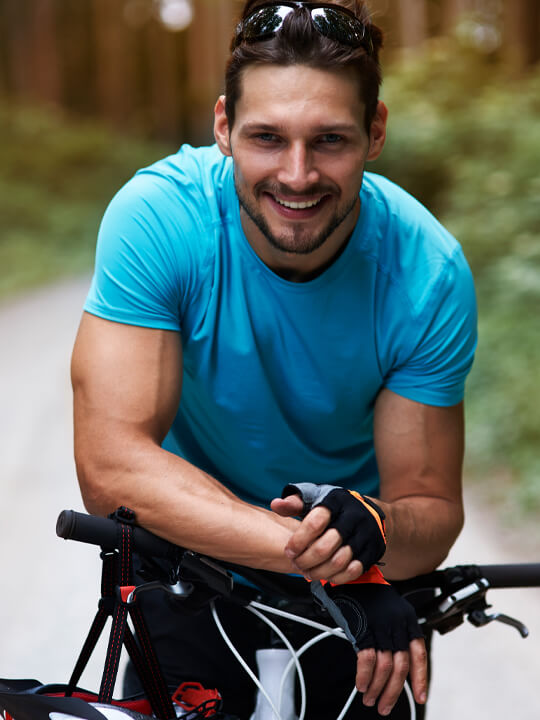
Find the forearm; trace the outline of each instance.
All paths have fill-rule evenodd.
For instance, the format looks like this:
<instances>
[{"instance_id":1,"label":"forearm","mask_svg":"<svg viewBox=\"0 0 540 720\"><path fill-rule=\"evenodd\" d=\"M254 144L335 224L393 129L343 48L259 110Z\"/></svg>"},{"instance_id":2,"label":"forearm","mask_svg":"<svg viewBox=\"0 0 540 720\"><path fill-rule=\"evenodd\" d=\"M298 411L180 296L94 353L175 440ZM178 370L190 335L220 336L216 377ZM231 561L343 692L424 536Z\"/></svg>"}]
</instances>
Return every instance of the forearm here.
<instances>
[{"instance_id":1,"label":"forearm","mask_svg":"<svg viewBox=\"0 0 540 720\"><path fill-rule=\"evenodd\" d=\"M442 498L417 496L403 498L390 502L376 501L386 514L387 550L381 561L385 563L383 570L385 577L396 580L403 579L434 570L445 559L463 526L463 509L461 503Z\"/></svg>"},{"instance_id":2,"label":"forearm","mask_svg":"<svg viewBox=\"0 0 540 720\"><path fill-rule=\"evenodd\" d=\"M284 556L284 548L297 521L280 517L270 512L242 501L216 480L181 458L169 453L147 438L122 438L117 431L115 435L115 448L96 453L76 434L76 455L78 476L85 505L92 514L106 515L122 504L134 510L140 525L172 542L213 557L249 566L281 572L293 572L291 562Z\"/></svg>"}]
</instances>

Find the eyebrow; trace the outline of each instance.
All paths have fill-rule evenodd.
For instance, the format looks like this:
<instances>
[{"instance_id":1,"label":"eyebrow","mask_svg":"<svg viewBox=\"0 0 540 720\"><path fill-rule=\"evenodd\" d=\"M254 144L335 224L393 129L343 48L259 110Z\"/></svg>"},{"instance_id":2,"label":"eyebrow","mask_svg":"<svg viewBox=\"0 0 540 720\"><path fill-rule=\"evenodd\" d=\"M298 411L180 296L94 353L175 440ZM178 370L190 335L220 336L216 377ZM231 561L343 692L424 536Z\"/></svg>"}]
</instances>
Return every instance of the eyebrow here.
<instances>
[{"instance_id":1,"label":"eyebrow","mask_svg":"<svg viewBox=\"0 0 540 720\"><path fill-rule=\"evenodd\" d=\"M253 121L249 121L240 128L242 133L258 132L277 133L283 133L286 129L284 125ZM310 129L316 134L323 134L349 132L354 132L358 131L358 125L347 123L332 123L316 126Z\"/></svg>"}]
</instances>

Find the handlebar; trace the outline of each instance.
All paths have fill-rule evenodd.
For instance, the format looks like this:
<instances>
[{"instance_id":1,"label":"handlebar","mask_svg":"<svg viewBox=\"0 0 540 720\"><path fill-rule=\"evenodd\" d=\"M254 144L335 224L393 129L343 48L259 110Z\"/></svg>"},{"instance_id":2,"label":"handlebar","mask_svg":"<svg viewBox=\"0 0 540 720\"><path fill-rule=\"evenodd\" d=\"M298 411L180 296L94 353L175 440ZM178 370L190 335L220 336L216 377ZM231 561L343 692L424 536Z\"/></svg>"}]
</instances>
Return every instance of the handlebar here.
<instances>
[{"instance_id":1,"label":"handlebar","mask_svg":"<svg viewBox=\"0 0 540 720\"><path fill-rule=\"evenodd\" d=\"M117 523L111 519L89 515L72 510L63 510L57 519L56 530L57 536L64 539L100 546L107 550L119 549L119 539L117 535ZM138 526L133 525L133 545L136 552L143 556L169 560L174 562L184 550Z\"/></svg>"},{"instance_id":2,"label":"handlebar","mask_svg":"<svg viewBox=\"0 0 540 720\"><path fill-rule=\"evenodd\" d=\"M540 587L540 563L473 565L439 570L397 584L400 589L413 590L424 588L442 588L452 584L453 573L463 577L463 570L469 580L484 578L492 588ZM71 510L64 510L59 515L56 528L57 535L62 538L100 546L112 550L119 547L117 532L117 524L114 520L85 514ZM176 561L185 550L161 538L136 525L133 528L133 543L135 551L143 556ZM259 572L263 575L269 575L263 571L254 571L250 569L248 574L253 581ZM232 567L241 574L241 568L224 563L225 567ZM274 579L278 576L274 573L269 573Z\"/></svg>"},{"instance_id":3,"label":"handlebar","mask_svg":"<svg viewBox=\"0 0 540 720\"><path fill-rule=\"evenodd\" d=\"M477 566L481 576L487 580L491 588L515 588L536 587L540 586L540 563L526 563L522 564L501 564Z\"/></svg>"}]
</instances>

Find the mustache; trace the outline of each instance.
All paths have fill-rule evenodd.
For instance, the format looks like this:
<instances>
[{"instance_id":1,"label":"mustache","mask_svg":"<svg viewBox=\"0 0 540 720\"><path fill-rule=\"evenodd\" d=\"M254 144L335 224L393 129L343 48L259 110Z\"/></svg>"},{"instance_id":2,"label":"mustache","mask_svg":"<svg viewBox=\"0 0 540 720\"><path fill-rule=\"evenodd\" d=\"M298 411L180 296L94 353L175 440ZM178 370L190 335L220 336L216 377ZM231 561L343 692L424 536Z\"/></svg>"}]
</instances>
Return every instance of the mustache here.
<instances>
[{"instance_id":1,"label":"mustache","mask_svg":"<svg viewBox=\"0 0 540 720\"><path fill-rule=\"evenodd\" d=\"M270 183L265 181L261 181L255 185L254 189L255 193L259 194L264 192L276 196L284 196L288 198L312 196L317 196L321 197L330 194L336 194L336 188L327 186L319 185L307 186L300 191L290 189L285 185L278 183Z\"/></svg>"}]
</instances>

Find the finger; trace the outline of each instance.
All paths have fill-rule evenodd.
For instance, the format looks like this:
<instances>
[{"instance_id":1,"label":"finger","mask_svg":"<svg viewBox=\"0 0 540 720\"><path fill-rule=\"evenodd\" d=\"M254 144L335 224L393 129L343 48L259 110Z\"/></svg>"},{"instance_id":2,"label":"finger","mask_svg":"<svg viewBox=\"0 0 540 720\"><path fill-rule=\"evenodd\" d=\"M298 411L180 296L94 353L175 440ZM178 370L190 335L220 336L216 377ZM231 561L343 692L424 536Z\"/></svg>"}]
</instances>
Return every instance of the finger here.
<instances>
[{"instance_id":1,"label":"finger","mask_svg":"<svg viewBox=\"0 0 540 720\"><path fill-rule=\"evenodd\" d=\"M399 651L393 654L392 671L381 695L378 704L378 713L384 716L388 716L396 703L402 691L409 672L410 663L408 651Z\"/></svg>"},{"instance_id":2,"label":"finger","mask_svg":"<svg viewBox=\"0 0 540 720\"><path fill-rule=\"evenodd\" d=\"M326 529L331 517L330 511L326 508L322 507L315 508L303 519L298 528L289 539L285 549L286 555L291 558L297 558L310 547L317 538L323 534Z\"/></svg>"},{"instance_id":3,"label":"finger","mask_svg":"<svg viewBox=\"0 0 540 720\"><path fill-rule=\"evenodd\" d=\"M392 674L394 665L392 652L389 650L385 651L377 651L376 656L376 661L371 681L368 686L364 694L363 701L365 706L373 707L387 684Z\"/></svg>"},{"instance_id":4,"label":"finger","mask_svg":"<svg viewBox=\"0 0 540 720\"><path fill-rule=\"evenodd\" d=\"M294 559L294 564L303 571L318 568L322 566L332 574L344 570L352 558L352 552L348 546L343 546L341 537L336 529L331 529L326 531L319 537L302 553Z\"/></svg>"},{"instance_id":5,"label":"finger","mask_svg":"<svg viewBox=\"0 0 540 720\"><path fill-rule=\"evenodd\" d=\"M350 563L352 556L352 552L349 546L345 546L341 545L341 540L338 531L328 531L318 540L303 554L293 562L297 569L312 580L330 580L335 575L340 573L347 568ZM333 543L334 533L337 535L337 540ZM322 558L322 562L318 561Z\"/></svg>"},{"instance_id":6,"label":"finger","mask_svg":"<svg viewBox=\"0 0 540 720\"><path fill-rule=\"evenodd\" d=\"M365 572L361 561L355 559L350 561L344 569L335 573L335 574L325 576L326 579L335 585L347 584L355 582ZM349 547L348 545L343 547ZM351 551L351 557L352 555L352 549Z\"/></svg>"},{"instance_id":7,"label":"finger","mask_svg":"<svg viewBox=\"0 0 540 720\"><path fill-rule=\"evenodd\" d=\"M424 640L420 638L412 640L409 647L410 651L410 670L411 686L416 703L423 704L426 702L428 689L428 661L427 652Z\"/></svg>"},{"instance_id":8,"label":"finger","mask_svg":"<svg viewBox=\"0 0 540 720\"><path fill-rule=\"evenodd\" d=\"M357 653L356 689L361 693L365 693L371 682L376 663L376 651L372 648L368 648Z\"/></svg>"},{"instance_id":9,"label":"finger","mask_svg":"<svg viewBox=\"0 0 540 720\"><path fill-rule=\"evenodd\" d=\"M281 516L288 517L292 517L300 515L303 510L304 504L299 495L291 495L284 499L277 498L272 501L270 506L273 512Z\"/></svg>"}]
</instances>

